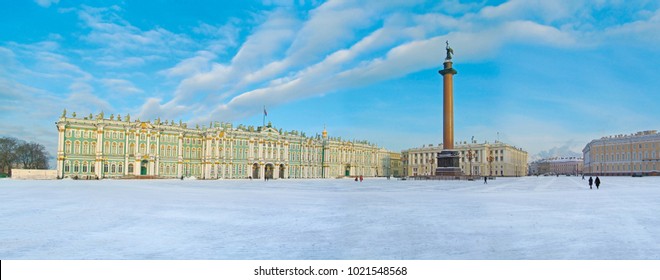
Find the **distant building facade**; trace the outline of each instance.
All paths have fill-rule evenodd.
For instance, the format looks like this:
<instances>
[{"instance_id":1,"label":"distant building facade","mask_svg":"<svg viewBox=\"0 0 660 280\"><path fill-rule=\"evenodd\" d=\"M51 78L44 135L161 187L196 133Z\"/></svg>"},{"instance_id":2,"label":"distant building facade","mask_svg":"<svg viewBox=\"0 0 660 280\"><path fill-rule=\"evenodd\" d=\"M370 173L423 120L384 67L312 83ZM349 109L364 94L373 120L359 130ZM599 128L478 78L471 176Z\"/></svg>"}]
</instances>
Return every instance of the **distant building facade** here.
<instances>
[{"instance_id":1,"label":"distant building facade","mask_svg":"<svg viewBox=\"0 0 660 280\"><path fill-rule=\"evenodd\" d=\"M548 174L553 175L575 175L582 174L583 170L583 158L579 157L552 157L554 158L543 159L534 161L530 163L529 168L529 175L544 175Z\"/></svg>"},{"instance_id":2,"label":"distant building facade","mask_svg":"<svg viewBox=\"0 0 660 280\"><path fill-rule=\"evenodd\" d=\"M497 141L494 143L459 143L454 147L460 154L460 167L465 175L490 176L525 176L528 172L528 153L522 149ZM419 148L414 148L402 151L401 155L403 164L403 170L404 176L432 176L437 166L437 156L443 149L442 145L426 145ZM489 162L489 157L493 160Z\"/></svg>"},{"instance_id":3,"label":"distant building facade","mask_svg":"<svg viewBox=\"0 0 660 280\"><path fill-rule=\"evenodd\" d=\"M398 154L364 141L346 141L339 138L330 138L325 130L315 137L308 137L297 131L287 132L273 128L270 124L265 127L246 127L241 125L235 128L231 124L215 122L206 127L188 128L185 123L150 121L132 121L128 115L123 119L120 115L107 118L102 114L80 118L74 115L68 118L65 111L56 124L58 129L57 178L71 177L92 179L96 178L146 176L176 178L193 176L201 179L266 178L333 178L347 176L389 176L397 169L390 166L397 163Z\"/></svg>"},{"instance_id":4,"label":"distant building facade","mask_svg":"<svg viewBox=\"0 0 660 280\"><path fill-rule=\"evenodd\" d=\"M583 150L584 164L584 173L590 175L624 176L637 175L659 175L660 171L660 134L655 130L649 130L626 135L619 135L604 137L593 140L587 144Z\"/></svg>"}]
</instances>

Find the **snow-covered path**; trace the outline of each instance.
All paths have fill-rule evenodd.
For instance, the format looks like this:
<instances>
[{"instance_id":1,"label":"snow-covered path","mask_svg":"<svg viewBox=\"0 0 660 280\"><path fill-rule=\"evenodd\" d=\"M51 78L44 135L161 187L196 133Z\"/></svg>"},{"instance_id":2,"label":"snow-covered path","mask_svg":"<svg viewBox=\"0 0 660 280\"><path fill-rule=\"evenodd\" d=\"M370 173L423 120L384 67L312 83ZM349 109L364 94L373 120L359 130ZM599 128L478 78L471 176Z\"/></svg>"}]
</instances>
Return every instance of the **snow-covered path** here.
<instances>
[{"instance_id":1,"label":"snow-covered path","mask_svg":"<svg viewBox=\"0 0 660 280\"><path fill-rule=\"evenodd\" d=\"M525 177L521 178L499 178L485 184L481 181L409 181L368 179L361 183L350 180L276 180L272 181L226 180L211 181L179 180L26 181L0 179L0 259L660 259L660 178L605 177L600 190L590 190L580 177Z\"/></svg>"}]
</instances>

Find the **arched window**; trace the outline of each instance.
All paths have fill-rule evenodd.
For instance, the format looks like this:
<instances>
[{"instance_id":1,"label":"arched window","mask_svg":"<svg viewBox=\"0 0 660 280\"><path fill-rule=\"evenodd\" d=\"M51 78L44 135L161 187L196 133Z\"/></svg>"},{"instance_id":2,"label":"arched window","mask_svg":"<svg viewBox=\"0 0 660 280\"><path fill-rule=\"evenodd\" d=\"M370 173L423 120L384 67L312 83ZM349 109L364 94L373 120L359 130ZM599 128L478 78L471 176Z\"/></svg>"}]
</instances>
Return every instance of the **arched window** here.
<instances>
[{"instance_id":1,"label":"arched window","mask_svg":"<svg viewBox=\"0 0 660 280\"><path fill-rule=\"evenodd\" d=\"M134 172L134 167L132 163L130 164L128 164L128 173L131 174Z\"/></svg>"},{"instance_id":2,"label":"arched window","mask_svg":"<svg viewBox=\"0 0 660 280\"><path fill-rule=\"evenodd\" d=\"M116 165L113 163L111 166L111 173L116 173Z\"/></svg>"},{"instance_id":3,"label":"arched window","mask_svg":"<svg viewBox=\"0 0 660 280\"><path fill-rule=\"evenodd\" d=\"M82 167L82 171L83 173L87 173L88 171L88 163L86 162L84 162Z\"/></svg>"},{"instance_id":4,"label":"arched window","mask_svg":"<svg viewBox=\"0 0 660 280\"><path fill-rule=\"evenodd\" d=\"M143 142L141 145L140 143L140 147L139 150L141 154L144 154L146 149L146 146Z\"/></svg>"},{"instance_id":5,"label":"arched window","mask_svg":"<svg viewBox=\"0 0 660 280\"><path fill-rule=\"evenodd\" d=\"M129 154L131 154L131 155L135 153L135 145L136 144L133 143L129 144Z\"/></svg>"},{"instance_id":6,"label":"arched window","mask_svg":"<svg viewBox=\"0 0 660 280\"><path fill-rule=\"evenodd\" d=\"M80 154L81 152L81 146L79 141L75 141L74 144L74 149L73 153L76 154Z\"/></svg>"},{"instance_id":7,"label":"arched window","mask_svg":"<svg viewBox=\"0 0 660 280\"><path fill-rule=\"evenodd\" d=\"M108 163L104 163L103 169L104 173L108 173L109 172L109 168Z\"/></svg>"},{"instance_id":8,"label":"arched window","mask_svg":"<svg viewBox=\"0 0 660 280\"><path fill-rule=\"evenodd\" d=\"M118 154L117 149L117 143L114 143L113 141L112 146L111 154Z\"/></svg>"},{"instance_id":9,"label":"arched window","mask_svg":"<svg viewBox=\"0 0 660 280\"><path fill-rule=\"evenodd\" d=\"M89 154L89 145L87 141L83 142L83 154Z\"/></svg>"},{"instance_id":10,"label":"arched window","mask_svg":"<svg viewBox=\"0 0 660 280\"><path fill-rule=\"evenodd\" d=\"M80 169L80 165L79 162L75 161L77 162L74 162L74 173L79 173Z\"/></svg>"},{"instance_id":11,"label":"arched window","mask_svg":"<svg viewBox=\"0 0 660 280\"><path fill-rule=\"evenodd\" d=\"M69 171L70 173L70 162L68 161L66 161L64 165L64 172L68 173Z\"/></svg>"},{"instance_id":12,"label":"arched window","mask_svg":"<svg viewBox=\"0 0 660 280\"><path fill-rule=\"evenodd\" d=\"M118 148L118 154L123 155L124 153L124 143L119 143Z\"/></svg>"},{"instance_id":13,"label":"arched window","mask_svg":"<svg viewBox=\"0 0 660 280\"><path fill-rule=\"evenodd\" d=\"M90 165L90 171L91 173L95 173L95 165L96 164L92 163Z\"/></svg>"},{"instance_id":14,"label":"arched window","mask_svg":"<svg viewBox=\"0 0 660 280\"><path fill-rule=\"evenodd\" d=\"M120 163L118 166L118 173L123 174L123 163Z\"/></svg>"},{"instance_id":15,"label":"arched window","mask_svg":"<svg viewBox=\"0 0 660 280\"><path fill-rule=\"evenodd\" d=\"M96 142L91 142L90 147L90 151L91 153L89 154L95 154L96 152Z\"/></svg>"},{"instance_id":16,"label":"arched window","mask_svg":"<svg viewBox=\"0 0 660 280\"><path fill-rule=\"evenodd\" d=\"M104 147L103 154L109 154L110 152L110 144L109 142L105 142Z\"/></svg>"},{"instance_id":17,"label":"arched window","mask_svg":"<svg viewBox=\"0 0 660 280\"><path fill-rule=\"evenodd\" d=\"M67 153L71 153L71 143L70 141L66 141L65 146L65 152Z\"/></svg>"},{"instance_id":18,"label":"arched window","mask_svg":"<svg viewBox=\"0 0 660 280\"><path fill-rule=\"evenodd\" d=\"M149 153L155 153L157 152L156 147L156 145L155 144L151 144L150 147Z\"/></svg>"}]
</instances>

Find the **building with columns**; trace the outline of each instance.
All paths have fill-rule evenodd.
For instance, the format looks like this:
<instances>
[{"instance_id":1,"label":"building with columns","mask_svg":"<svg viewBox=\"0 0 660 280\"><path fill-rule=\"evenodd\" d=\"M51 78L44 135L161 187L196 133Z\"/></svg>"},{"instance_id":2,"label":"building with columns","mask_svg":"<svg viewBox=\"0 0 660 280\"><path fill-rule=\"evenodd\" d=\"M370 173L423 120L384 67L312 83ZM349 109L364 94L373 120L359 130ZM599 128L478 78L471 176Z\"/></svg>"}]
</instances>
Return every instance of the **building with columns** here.
<instances>
[{"instance_id":1,"label":"building with columns","mask_svg":"<svg viewBox=\"0 0 660 280\"><path fill-rule=\"evenodd\" d=\"M583 170L583 158L579 157L551 157L553 158L542 159L534 161L529 164L529 175L575 175L582 174Z\"/></svg>"},{"instance_id":2,"label":"building with columns","mask_svg":"<svg viewBox=\"0 0 660 280\"><path fill-rule=\"evenodd\" d=\"M130 115L104 117L103 113L86 117L67 116L65 111L56 123L59 132L57 158L57 170L58 178L74 177L84 179L148 176L168 178L195 177L200 179L267 178L332 178L348 176L388 176L393 172L390 164L397 161L395 154L366 141L350 141L328 137L327 131L313 137L308 137L302 132L277 130L270 124L265 127L239 126L235 127L227 123L212 123L207 127L190 128L184 123L153 121L130 120Z\"/></svg>"},{"instance_id":3,"label":"building with columns","mask_svg":"<svg viewBox=\"0 0 660 280\"><path fill-rule=\"evenodd\" d=\"M583 150L584 166L584 174L589 175L624 176L639 175L660 175L660 134L655 130L649 130L635 133L633 134L609 136L593 140L587 144Z\"/></svg>"},{"instance_id":4,"label":"building with columns","mask_svg":"<svg viewBox=\"0 0 660 280\"><path fill-rule=\"evenodd\" d=\"M462 142L457 143L454 148L459 154L459 165L464 175L483 176L523 176L527 175L528 161L528 156L527 152L519 148L497 141L494 143L478 143L472 140L472 143ZM402 151L401 155L402 159L404 176L433 176L437 166L437 156L443 149L442 144L435 146L432 144L414 148Z\"/></svg>"}]
</instances>

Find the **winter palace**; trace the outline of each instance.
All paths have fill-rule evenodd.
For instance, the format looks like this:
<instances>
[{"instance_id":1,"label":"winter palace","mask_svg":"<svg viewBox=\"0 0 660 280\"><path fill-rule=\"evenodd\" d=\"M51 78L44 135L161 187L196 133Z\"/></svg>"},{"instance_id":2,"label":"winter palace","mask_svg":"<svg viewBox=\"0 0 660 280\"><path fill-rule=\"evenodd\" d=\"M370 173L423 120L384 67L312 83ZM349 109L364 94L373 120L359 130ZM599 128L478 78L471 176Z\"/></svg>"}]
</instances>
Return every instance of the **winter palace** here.
<instances>
[{"instance_id":1,"label":"winter palace","mask_svg":"<svg viewBox=\"0 0 660 280\"><path fill-rule=\"evenodd\" d=\"M333 178L347 176L390 176L394 171L392 166L401 165L398 153L391 152L365 141L348 141L337 138L329 138L326 130L313 138L297 131L284 131L275 129L270 123L266 127L239 126L234 128L231 124L215 122L206 127L189 128L184 122L150 121L131 120L128 114L122 119L121 115L105 117L103 113L85 117L67 116L66 109L56 123L59 133L57 157L57 178L72 178L91 179L113 177L155 177L170 178L195 177L200 179L237 178Z\"/></svg>"}]
</instances>

